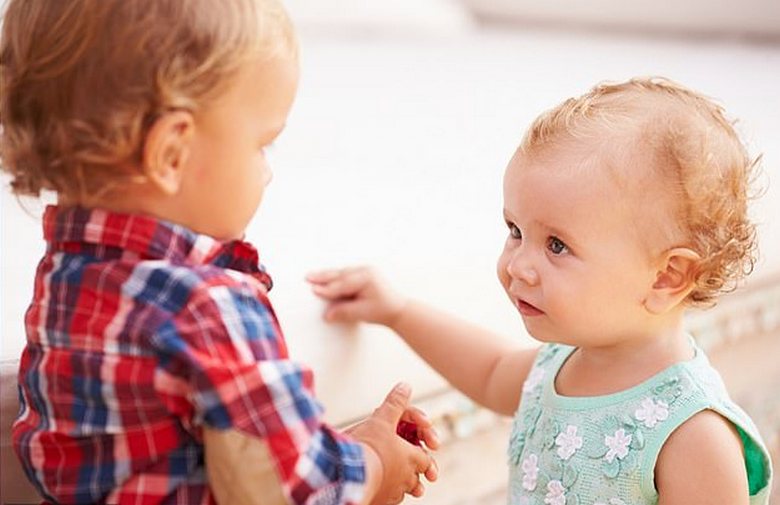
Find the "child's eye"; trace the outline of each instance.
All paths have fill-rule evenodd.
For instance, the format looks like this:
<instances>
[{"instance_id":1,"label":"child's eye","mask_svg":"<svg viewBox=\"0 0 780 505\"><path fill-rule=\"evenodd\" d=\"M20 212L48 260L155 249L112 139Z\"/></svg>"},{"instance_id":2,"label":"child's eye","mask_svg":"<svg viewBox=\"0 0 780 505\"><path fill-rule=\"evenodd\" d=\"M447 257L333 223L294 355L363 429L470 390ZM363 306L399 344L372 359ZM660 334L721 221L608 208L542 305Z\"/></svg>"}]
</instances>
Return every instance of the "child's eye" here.
<instances>
[{"instance_id":1,"label":"child's eye","mask_svg":"<svg viewBox=\"0 0 780 505\"><path fill-rule=\"evenodd\" d=\"M508 222L506 223L509 229L510 235L512 238L517 240L522 239L522 233L517 226L512 223Z\"/></svg>"},{"instance_id":2,"label":"child's eye","mask_svg":"<svg viewBox=\"0 0 780 505\"><path fill-rule=\"evenodd\" d=\"M556 255L560 255L565 253L569 251L568 246L562 241L556 237L552 236L548 239L548 245L547 243L548 248L552 253Z\"/></svg>"}]
</instances>

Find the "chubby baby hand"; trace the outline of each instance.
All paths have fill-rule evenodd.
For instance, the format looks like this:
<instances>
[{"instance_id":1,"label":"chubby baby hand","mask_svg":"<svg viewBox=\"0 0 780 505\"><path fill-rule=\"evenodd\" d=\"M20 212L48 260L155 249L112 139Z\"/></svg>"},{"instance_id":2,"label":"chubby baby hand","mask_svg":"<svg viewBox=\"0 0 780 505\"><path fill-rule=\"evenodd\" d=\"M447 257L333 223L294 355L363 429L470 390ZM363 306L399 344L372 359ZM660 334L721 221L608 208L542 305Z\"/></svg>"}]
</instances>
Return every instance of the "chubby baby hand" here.
<instances>
[{"instance_id":1,"label":"chubby baby hand","mask_svg":"<svg viewBox=\"0 0 780 505\"><path fill-rule=\"evenodd\" d=\"M373 503L400 503L405 493L419 498L426 491L419 475L424 475L428 481L435 481L438 476L438 469L434 460L425 448L436 449L439 445L438 437L429 420L420 410L409 405L411 391L407 384L398 384L387 396L383 402L369 418L346 430L352 437L365 444L369 451L376 455L378 462L377 466L370 465L371 458L367 458L367 471L375 476L379 477ZM405 426L406 439L399 435L399 426ZM416 440L419 444L410 443L409 438Z\"/></svg>"},{"instance_id":2,"label":"chubby baby hand","mask_svg":"<svg viewBox=\"0 0 780 505\"><path fill-rule=\"evenodd\" d=\"M340 269L325 270L309 273L305 279L312 285L313 292L328 303L323 317L330 322L353 322L362 321L391 326L398 317L406 304L406 299L390 287L375 270L369 267L360 266Z\"/></svg>"},{"instance_id":3,"label":"chubby baby hand","mask_svg":"<svg viewBox=\"0 0 780 505\"><path fill-rule=\"evenodd\" d=\"M439 437L432 423L425 413L416 407L412 406L408 406L401 417L399 422L396 427L396 433L408 442L415 445L433 450L437 450L440 445Z\"/></svg>"}]
</instances>

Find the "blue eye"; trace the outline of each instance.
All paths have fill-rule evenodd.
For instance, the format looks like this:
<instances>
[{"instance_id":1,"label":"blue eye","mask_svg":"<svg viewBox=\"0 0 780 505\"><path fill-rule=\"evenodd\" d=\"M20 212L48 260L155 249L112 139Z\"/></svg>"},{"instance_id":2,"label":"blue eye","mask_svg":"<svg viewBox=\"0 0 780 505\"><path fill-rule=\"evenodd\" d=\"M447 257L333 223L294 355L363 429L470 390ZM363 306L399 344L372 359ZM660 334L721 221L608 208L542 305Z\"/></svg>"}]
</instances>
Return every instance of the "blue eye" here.
<instances>
[{"instance_id":1,"label":"blue eye","mask_svg":"<svg viewBox=\"0 0 780 505\"><path fill-rule=\"evenodd\" d=\"M509 229L510 235L512 238L517 240L522 239L522 233L518 227L512 223L508 222L506 223Z\"/></svg>"},{"instance_id":2,"label":"blue eye","mask_svg":"<svg viewBox=\"0 0 780 505\"><path fill-rule=\"evenodd\" d=\"M562 241L556 237L552 236L548 240L547 248L555 255L560 255L565 253L569 251L568 246Z\"/></svg>"}]
</instances>

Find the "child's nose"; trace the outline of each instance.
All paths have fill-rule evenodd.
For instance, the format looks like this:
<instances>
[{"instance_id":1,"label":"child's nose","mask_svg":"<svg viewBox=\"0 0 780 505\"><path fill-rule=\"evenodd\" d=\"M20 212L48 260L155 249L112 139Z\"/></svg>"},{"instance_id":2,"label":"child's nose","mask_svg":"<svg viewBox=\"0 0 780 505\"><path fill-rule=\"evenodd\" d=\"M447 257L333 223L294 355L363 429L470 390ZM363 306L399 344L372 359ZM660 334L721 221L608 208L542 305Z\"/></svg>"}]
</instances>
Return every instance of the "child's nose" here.
<instances>
[{"instance_id":1,"label":"child's nose","mask_svg":"<svg viewBox=\"0 0 780 505\"><path fill-rule=\"evenodd\" d=\"M517 247L511 254L507 267L507 272L512 278L533 286L539 284L539 276L528 251L524 251L522 247Z\"/></svg>"}]
</instances>

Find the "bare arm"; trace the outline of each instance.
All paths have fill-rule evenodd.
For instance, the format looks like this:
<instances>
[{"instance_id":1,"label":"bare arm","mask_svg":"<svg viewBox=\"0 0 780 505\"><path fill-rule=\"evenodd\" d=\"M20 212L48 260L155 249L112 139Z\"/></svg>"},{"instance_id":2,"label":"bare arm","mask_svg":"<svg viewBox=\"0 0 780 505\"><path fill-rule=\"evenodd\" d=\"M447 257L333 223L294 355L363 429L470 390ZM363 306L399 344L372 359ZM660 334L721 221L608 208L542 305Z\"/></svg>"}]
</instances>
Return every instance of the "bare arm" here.
<instances>
[{"instance_id":1,"label":"bare arm","mask_svg":"<svg viewBox=\"0 0 780 505\"><path fill-rule=\"evenodd\" d=\"M748 485L741 440L734 427L729 421L712 411L706 410L694 416L674 431L661 450L656 466L655 479L659 497L658 505L748 505L749 501Z\"/></svg>"},{"instance_id":2,"label":"bare arm","mask_svg":"<svg viewBox=\"0 0 780 505\"><path fill-rule=\"evenodd\" d=\"M476 325L419 302L409 301L389 327L401 336L410 347L455 387L480 404L496 412L506 415L513 414L519 403L522 385L532 365L537 352L537 348L524 348L512 341Z\"/></svg>"},{"instance_id":3,"label":"bare arm","mask_svg":"<svg viewBox=\"0 0 780 505\"><path fill-rule=\"evenodd\" d=\"M262 440L245 435L235 430L219 430L204 427L205 461L209 484L219 505L241 505L258 504L278 505L287 503L283 494L280 480L266 445Z\"/></svg>"},{"instance_id":4,"label":"bare arm","mask_svg":"<svg viewBox=\"0 0 780 505\"><path fill-rule=\"evenodd\" d=\"M538 348L528 348L471 323L421 303L408 300L392 290L375 272L365 267L335 271L322 272L308 276L316 294L330 303L325 318L334 321L365 321L385 325L400 335L411 348L455 387L482 405L504 415L512 415L517 408L523 383L529 372Z\"/></svg>"},{"instance_id":5,"label":"bare arm","mask_svg":"<svg viewBox=\"0 0 780 505\"><path fill-rule=\"evenodd\" d=\"M244 434L236 430L219 430L204 427L205 461L209 484L217 502L221 505L288 505L282 490L282 484L272 458L264 441ZM369 504L377 492L382 475L382 465L375 451L369 445L361 444L365 455L366 471L366 480L363 504Z\"/></svg>"}]
</instances>

